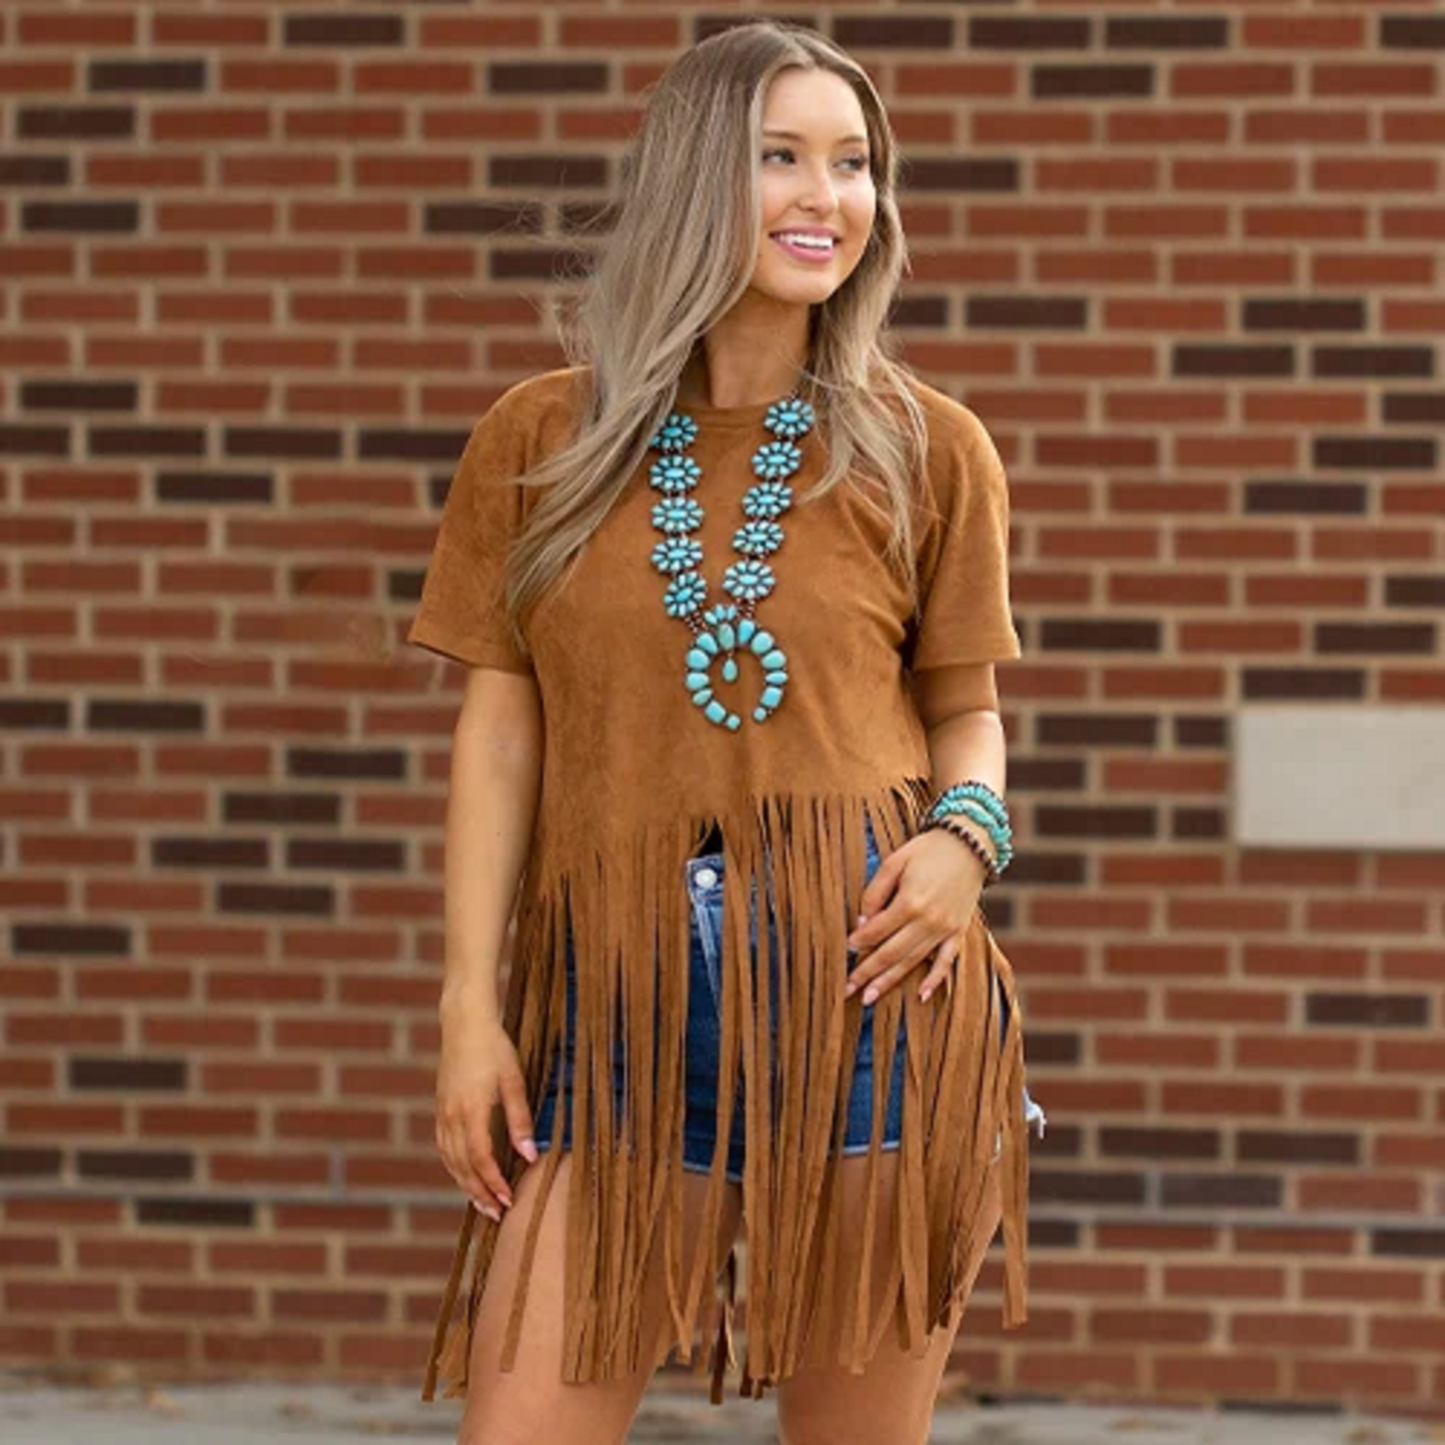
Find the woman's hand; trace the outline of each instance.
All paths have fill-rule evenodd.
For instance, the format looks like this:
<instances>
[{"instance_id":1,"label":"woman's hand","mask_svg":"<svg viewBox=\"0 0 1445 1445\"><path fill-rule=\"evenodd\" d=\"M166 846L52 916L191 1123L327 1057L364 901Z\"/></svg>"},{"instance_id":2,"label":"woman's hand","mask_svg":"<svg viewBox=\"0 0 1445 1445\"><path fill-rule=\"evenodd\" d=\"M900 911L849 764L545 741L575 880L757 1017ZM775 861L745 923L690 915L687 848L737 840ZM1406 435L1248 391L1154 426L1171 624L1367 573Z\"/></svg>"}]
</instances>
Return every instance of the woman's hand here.
<instances>
[{"instance_id":1,"label":"woman's hand","mask_svg":"<svg viewBox=\"0 0 1445 1445\"><path fill-rule=\"evenodd\" d=\"M538 1155L531 1137L533 1125L523 1077L513 1043L493 1011L478 1006L450 1005L444 1014L436 1097L436 1143L446 1168L480 1211L500 1223L502 1207L511 1208L512 1198L507 1182L494 1156L490 1126L493 1108L500 1099L514 1146L532 1163Z\"/></svg>"},{"instance_id":2,"label":"woman's hand","mask_svg":"<svg viewBox=\"0 0 1445 1445\"><path fill-rule=\"evenodd\" d=\"M861 921L847 940L850 948L865 956L850 972L845 998L867 984L862 1002L872 1003L932 955L935 962L921 984L919 998L924 1001L947 978L959 950L959 936L977 908L986 875L984 865L967 844L941 827L924 830L883 858L860 896Z\"/></svg>"}]
</instances>

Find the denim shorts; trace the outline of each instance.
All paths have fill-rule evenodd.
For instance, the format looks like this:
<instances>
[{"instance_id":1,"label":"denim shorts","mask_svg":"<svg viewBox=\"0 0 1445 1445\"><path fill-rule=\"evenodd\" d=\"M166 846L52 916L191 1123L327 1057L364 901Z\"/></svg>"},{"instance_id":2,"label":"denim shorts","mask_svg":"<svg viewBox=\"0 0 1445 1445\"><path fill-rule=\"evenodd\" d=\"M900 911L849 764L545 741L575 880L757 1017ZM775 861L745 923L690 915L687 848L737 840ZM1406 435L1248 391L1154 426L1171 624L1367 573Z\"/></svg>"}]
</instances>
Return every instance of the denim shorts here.
<instances>
[{"instance_id":1,"label":"denim shorts","mask_svg":"<svg viewBox=\"0 0 1445 1445\"><path fill-rule=\"evenodd\" d=\"M724 854L719 852L693 856L685 864L685 883L690 901L689 983L685 1037L683 1167L691 1172L710 1173L716 1142L717 1083L721 1064L721 956L723 933ZM865 1004L849 1092L842 1154L866 1154L871 1143L875 1004ZM901 1143L907 1024L901 1016L880 1147L895 1150ZM726 1166L726 1179L740 1184L744 1168L745 1090L740 1064ZM569 930L566 959L567 1017L561 1054L569 1092L573 1079L576 996L574 961ZM556 1056L535 1115L533 1137L539 1153L550 1146L555 1115L557 1062ZM620 1039L614 1058L613 1082L618 1109L626 1087ZM881 858L870 823L866 835L866 878L873 877ZM750 894L750 936L755 964L757 943L757 882ZM766 910L770 958L777 964L777 934L772 909ZM778 978L773 970L770 1019L777 1020ZM564 1111L563 1150L571 1148L570 1107ZM1008 1007L1000 989L1001 1030L1006 1037ZM914 987L927 970L921 964ZM849 970L859 959L850 953Z\"/></svg>"}]
</instances>

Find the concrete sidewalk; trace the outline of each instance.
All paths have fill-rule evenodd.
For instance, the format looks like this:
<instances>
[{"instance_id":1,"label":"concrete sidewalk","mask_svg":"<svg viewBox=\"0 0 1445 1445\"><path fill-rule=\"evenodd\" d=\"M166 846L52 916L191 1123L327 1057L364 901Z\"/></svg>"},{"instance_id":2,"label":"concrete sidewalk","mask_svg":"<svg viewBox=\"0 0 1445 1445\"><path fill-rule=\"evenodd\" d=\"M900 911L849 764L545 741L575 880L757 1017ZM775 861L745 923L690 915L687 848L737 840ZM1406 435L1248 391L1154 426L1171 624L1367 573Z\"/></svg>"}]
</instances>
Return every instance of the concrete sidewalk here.
<instances>
[{"instance_id":1,"label":"concrete sidewalk","mask_svg":"<svg viewBox=\"0 0 1445 1445\"><path fill-rule=\"evenodd\" d=\"M350 1445L373 1438L405 1445L431 1445L455 1441L461 1401L421 1402L415 1388L258 1384L146 1387L120 1381L62 1388L39 1377L0 1371L0 1440L6 1445L259 1445ZM1416 1445L1445 1441L1445 1426L1351 1415L1283 1415L1203 1412L1124 1406L984 1406L950 1403L939 1407L931 1440L941 1445L1115 1445L1121 1438L1131 1445ZM692 1442L774 1443L774 1402L732 1399L711 1407L704 1393L692 1394L658 1381L646 1399L629 1439L659 1445L688 1445Z\"/></svg>"}]
</instances>

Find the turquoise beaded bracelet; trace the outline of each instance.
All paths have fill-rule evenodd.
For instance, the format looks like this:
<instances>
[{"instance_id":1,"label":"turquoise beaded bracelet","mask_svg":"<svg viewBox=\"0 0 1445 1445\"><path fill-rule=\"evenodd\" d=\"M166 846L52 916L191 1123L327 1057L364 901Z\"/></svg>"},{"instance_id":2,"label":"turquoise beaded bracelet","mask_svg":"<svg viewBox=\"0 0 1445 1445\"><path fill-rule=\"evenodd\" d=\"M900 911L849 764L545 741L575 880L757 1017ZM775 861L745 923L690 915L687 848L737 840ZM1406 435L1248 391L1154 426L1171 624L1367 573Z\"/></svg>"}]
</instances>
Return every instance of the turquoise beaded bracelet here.
<instances>
[{"instance_id":1,"label":"turquoise beaded bracelet","mask_svg":"<svg viewBox=\"0 0 1445 1445\"><path fill-rule=\"evenodd\" d=\"M980 857L984 858L983 846L970 832L951 821L961 815L985 826L994 847L996 859L984 859L991 875L984 886L994 883L1013 859L1012 835L1007 807L1001 797L980 780L972 779L946 788L929 807L924 827L943 826L972 845Z\"/></svg>"}]
</instances>

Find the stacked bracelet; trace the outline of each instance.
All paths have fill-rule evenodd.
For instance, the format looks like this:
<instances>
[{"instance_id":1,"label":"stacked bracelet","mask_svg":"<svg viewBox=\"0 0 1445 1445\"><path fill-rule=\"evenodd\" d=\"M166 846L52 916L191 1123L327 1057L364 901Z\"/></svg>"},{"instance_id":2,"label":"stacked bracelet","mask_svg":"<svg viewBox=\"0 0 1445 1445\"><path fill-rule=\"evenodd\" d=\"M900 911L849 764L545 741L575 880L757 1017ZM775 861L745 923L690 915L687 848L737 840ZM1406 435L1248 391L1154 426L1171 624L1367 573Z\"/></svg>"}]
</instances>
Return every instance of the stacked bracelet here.
<instances>
[{"instance_id":1,"label":"stacked bracelet","mask_svg":"<svg viewBox=\"0 0 1445 1445\"><path fill-rule=\"evenodd\" d=\"M951 833L962 841L971 849L984 865L985 869L983 888L987 889L999 881L1000 874L985 844L971 831L951 817L943 817L926 824L925 828L936 828Z\"/></svg>"},{"instance_id":2,"label":"stacked bracelet","mask_svg":"<svg viewBox=\"0 0 1445 1445\"><path fill-rule=\"evenodd\" d=\"M985 863L988 871L984 887L992 886L1008 866L1013 857L1012 834L1007 807L997 793L976 778L949 787L939 794L927 811L924 827L944 827L967 843ZM989 857L980 839L958 821L960 815L982 825L987 831L992 842L995 856Z\"/></svg>"}]
</instances>

